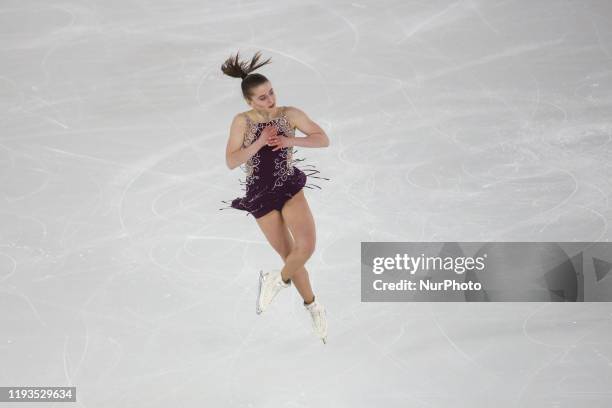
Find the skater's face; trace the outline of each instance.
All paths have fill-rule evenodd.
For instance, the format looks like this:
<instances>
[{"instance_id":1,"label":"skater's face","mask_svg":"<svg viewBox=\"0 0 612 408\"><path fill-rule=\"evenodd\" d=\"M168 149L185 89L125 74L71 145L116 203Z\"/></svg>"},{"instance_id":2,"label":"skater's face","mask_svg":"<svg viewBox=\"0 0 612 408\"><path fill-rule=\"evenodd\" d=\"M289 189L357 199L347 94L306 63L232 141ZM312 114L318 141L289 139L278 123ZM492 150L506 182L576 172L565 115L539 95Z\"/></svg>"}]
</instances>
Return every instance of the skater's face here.
<instances>
[{"instance_id":1,"label":"skater's face","mask_svg":"<svg viewBox=\"0 0 612 408\"><path fill-rule=\"evenodd\" d=\"M270 82L268 81L252 89L252 95L249 104L254 108L258 110L264 111L274 109L276 105L276 100L274 90Z\"/></svg>"}]
</instances>

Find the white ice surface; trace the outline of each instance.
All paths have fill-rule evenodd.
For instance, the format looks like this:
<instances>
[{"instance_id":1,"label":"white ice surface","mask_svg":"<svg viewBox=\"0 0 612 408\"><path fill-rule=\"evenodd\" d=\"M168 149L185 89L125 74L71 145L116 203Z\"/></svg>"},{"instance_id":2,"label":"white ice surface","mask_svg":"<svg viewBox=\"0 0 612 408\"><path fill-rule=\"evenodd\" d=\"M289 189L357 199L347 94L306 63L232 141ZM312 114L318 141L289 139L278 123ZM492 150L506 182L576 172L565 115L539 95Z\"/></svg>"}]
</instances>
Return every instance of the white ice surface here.
<instances>
[{"instance_id":1,"label":"white ice surface","mask_svg":"<svg viewBox=\"0 0 612 408\"><path fill-rule=\"evenodd\" d=\"M79 407L237 407L251 408L346 407L612 407L612 306L608 303L362 303L360 299L360 241L609 241L612 181L612 3L608 1L288 1L245 2L161 1L1 1L0 8L0 385L76 385ZM323 190L305 190L317 225L317 250L307 264L315 294L328 309L329 343L325 346L312 335L308 316L295 289L283 292L264 316L254 314L258 270L282 265L252 217L236 210L219 211L221 201L241 196L241 169L227 170L224 153L232 116L249 108L241 98L239 81L221 74L222 61L239 49L244 59L259 50L273 62L258 71L271 79L280 105L298 106L325 129L332 143L327 149L297 149L331 181L319 183ZM0 406L38 407L54 405L18 403Z\"/></svg>"}]
</instances>

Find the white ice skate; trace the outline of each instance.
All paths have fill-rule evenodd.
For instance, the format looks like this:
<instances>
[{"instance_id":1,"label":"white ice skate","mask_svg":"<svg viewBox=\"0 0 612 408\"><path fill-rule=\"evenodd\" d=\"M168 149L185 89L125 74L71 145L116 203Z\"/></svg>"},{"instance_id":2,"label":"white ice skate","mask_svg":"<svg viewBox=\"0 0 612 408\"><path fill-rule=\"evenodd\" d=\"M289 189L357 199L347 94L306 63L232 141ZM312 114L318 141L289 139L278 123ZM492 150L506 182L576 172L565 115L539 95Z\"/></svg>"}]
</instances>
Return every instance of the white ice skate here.
<instances>
[{"instance_id":1,"label":"white ice skate","mask_svg":"<svg viewBox=\"0 0 612 408\"><path fill-rule=\"evenodd\" d=\"M256 304L256 313L259 314L263 313L281 289L287 288L291 286L291 280L289 283L285 283L282 279L280 270L275 270L265 273L260 270L259 285L259 292Z\"/></svg>"},{"instance_id":2,"label":"white ice skate","mask_svg":"<svg viewBox=\"0 0 612 408\"><path fill-rule=\"evenodd\" d=\"M324 307L315 299L313 302L307 305L304 305L306 309L310 312L312 320L312 327L316 335L326 344L327 340L327 329L326 312Z\"/></svg>"}]
</instances>

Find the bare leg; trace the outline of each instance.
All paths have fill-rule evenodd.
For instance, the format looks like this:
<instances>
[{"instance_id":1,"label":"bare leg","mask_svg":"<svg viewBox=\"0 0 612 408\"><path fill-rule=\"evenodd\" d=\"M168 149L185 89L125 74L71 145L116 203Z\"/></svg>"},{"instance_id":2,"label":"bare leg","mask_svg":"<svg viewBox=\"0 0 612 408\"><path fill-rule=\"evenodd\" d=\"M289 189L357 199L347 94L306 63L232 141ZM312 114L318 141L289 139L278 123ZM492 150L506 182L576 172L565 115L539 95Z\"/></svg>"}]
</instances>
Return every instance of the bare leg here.
<instances>
[{"instance_id":1,"label":"bare leg","mask_svg":"<svg viewBox=\"0 0 612 408\"><path fill-rule=\"evenodd\" d=\"M294 240L284 221L280 211L274 210L269 213L257 219L256 220L262 231L273 248L281 257L285 263L294 245ZM302 297L307 302L311 302L314 297L306 268L302 265L291 277L292 282ZM282 275L285 281L290 277Z\"/></svg>"},{"instance_id":2,"label":"bare leg","mask_svg":"<svg viewBox=\"0 0 612 408\"><path fill-rule=\"evenodd\" d=\"M298 271L294 273L293 277L291 278L296 288L305 302L310 303L313 301L314 296L309 279L308 273L305 267L303 265Z\"/></svg>"},{"instance_id":3,"label":"bare leg","mask_svg":"<svg viewBox=\"0 0 612 408\"><path fill-rule=\"evenodd\" d=\"M281 214L285 224L293 237L293 245L288 255L285 260L285 265L280 273L293 279L298 290L306 302L310 303L313 299L313 295L308 276L304 266L315 250L316 236L315 223L303 191L303 189L285 203L281 211Z\"/></svg>"}]
</instances>

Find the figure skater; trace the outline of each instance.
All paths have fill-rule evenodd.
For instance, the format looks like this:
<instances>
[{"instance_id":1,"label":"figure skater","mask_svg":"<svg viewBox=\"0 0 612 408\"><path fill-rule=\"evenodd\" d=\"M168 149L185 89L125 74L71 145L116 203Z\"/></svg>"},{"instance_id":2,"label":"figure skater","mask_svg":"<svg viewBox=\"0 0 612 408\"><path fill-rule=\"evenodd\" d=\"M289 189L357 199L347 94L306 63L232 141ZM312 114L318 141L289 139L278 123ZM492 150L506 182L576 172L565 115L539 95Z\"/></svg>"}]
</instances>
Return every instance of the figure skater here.
<instances>
[{"instance_id":1,"label":"figure skater","mask_svg":"<svg viewBox=\"0 0 612 408\"><path fill-rule=\"evenodd\" d=\"M311 314L313 331L326 344L327 326L325 309L313 293L307 271L304 266L315 250L315 224L302 187L313 188L306 185L307 177L330 179L314 176L318 171L312 168L299 169L294 163L305 159L294 159L293 146L310 147L329 147L329 140L324 130L299 109L291 106L277 106L275 93L269 80L263 75L251 72L268 63L270 59L258 64L261 53L257 52L249 63L239 62L239 53L225 61L221 68L222 72L228 76L242 78L241 87L244 99L252 109L235 115L231 124L226 151L226 164L231 170L245 163L246 181L246 196L233 199L229 207L245 211L253 216L269 243L285 262L283 268L265 273L260 271L256 313L260 314L265 311L280 290L290 287L293 283L303 299L303 305ZM295 138L296 128L308 136Z\"/></svg>"}]
</instances>

